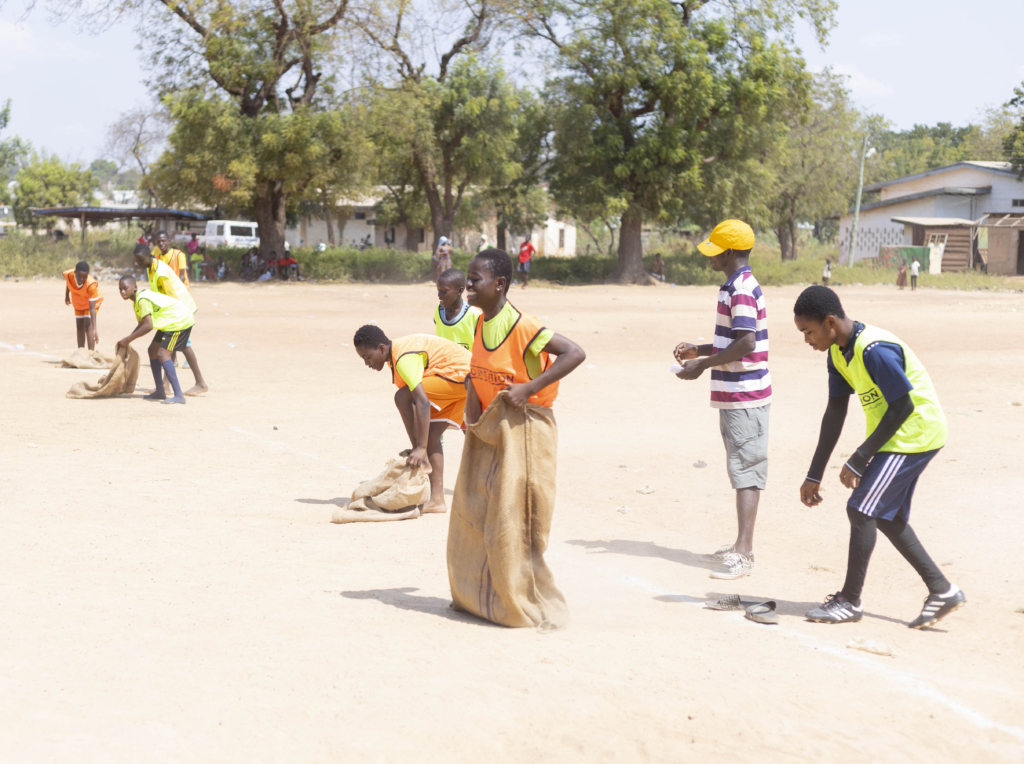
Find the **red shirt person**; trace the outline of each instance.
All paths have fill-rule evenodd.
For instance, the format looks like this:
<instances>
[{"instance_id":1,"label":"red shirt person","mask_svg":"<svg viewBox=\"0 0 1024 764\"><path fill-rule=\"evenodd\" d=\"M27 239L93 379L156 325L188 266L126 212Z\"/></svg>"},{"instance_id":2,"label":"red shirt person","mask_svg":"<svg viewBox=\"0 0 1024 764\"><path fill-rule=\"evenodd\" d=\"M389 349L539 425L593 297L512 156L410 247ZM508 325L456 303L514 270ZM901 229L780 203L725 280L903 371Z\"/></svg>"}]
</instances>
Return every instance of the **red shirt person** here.
<instances>
[{"instance_id":1,"label":"red shirt person","mask_svg":"<svg viewBox=\"0 0 1024 764\"><path fill-rule=\"evenodd\" d=\"M522 289L526 288L529 277L531 260L536 251L528 236L524 241L520 248L518 265L517 270L522 279Z\"/></svg>"}]
</instances>

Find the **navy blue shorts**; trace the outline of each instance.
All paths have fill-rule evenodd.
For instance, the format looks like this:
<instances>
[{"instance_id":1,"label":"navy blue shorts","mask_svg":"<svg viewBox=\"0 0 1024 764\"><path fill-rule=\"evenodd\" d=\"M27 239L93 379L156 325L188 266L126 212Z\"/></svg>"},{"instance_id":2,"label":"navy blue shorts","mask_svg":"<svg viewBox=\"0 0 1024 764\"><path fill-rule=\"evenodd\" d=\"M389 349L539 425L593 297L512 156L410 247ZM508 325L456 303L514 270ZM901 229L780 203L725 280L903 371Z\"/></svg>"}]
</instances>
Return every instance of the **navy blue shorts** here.
<instances>
[{"instance_id":1,"label":"navy blue shorts","mask_svg":"<svg viewBox=\"0 0 1024 764\"><path fill-rule=\"evenodd\" d=\"M860 485L853 491L848 503L862 513L876 519L893 520L898 517L908 522L913 495L919 476L938 452L937 449L921 453L879 452L873 457L861 479Z\"/></svg>"}]
</instances>

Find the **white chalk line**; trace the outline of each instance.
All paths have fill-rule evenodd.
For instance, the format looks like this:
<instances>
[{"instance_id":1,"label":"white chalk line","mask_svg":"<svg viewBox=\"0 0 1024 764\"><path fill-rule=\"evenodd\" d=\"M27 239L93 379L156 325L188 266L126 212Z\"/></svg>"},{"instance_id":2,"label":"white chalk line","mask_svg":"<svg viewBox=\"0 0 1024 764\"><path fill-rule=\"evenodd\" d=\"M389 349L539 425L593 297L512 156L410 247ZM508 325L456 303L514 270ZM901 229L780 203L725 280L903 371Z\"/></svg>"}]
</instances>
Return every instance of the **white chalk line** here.
<instances>
[{"instance_id":1,"label":"white chalk line","mask_svg":"<svg viewBox=\"0 0 1024 764\"><path fill-rule=\"evenodd\" d=\"M856 665L895 684L902 691L919 696L943 706L981 728L999 731L1024 742L1024 729L994 721L975 709L943 693L933 685L917 676L855 654L806 634L792 630L780 625L764 626L754 626L762 630L798 640L805 647L827 653ZM703 601L694 601L691 597L667 591L644 579L631 575L621 574L613 568L606 568L592 563L584 562L587 567L606 573L615 572L618 581L646 591L657 596L677 597L680 603L704 608ZM745 617L738 612L729 614L733 621L748 625ZM566 556L581 565L573 555Z\"/></svg>"},{"instance_id":2,"label":"white chalk line","mask_svg":"<svg viewBox=\"0 0 1024 764\"><path fill-rule=\"evenodd\" d=\"M38 352L23 350L25 349L18 349L15 345L11 345L0 340L0 349L4 349L13 352L24 355L36 356L48 359L61 360L60 357Z\"/></svg>"}]
</instances>

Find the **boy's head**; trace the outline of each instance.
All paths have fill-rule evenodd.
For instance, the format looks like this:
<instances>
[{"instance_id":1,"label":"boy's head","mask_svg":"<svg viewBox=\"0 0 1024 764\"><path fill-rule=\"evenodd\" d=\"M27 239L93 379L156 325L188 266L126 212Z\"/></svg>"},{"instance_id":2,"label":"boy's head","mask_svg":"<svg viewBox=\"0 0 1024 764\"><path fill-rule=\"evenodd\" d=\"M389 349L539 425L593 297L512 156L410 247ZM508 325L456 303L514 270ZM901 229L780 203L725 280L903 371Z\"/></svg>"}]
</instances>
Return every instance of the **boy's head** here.
<instances>
[{"instance_id":1,"label":"boy's head","mask_svg":"<svg viewBox=\"0 0 1024 764\"><path fill-rule=\"evenodd\" d=\"M469 304L485 310L493 306L506 295L512 282L513 268L511 259L507 253L497 248L491 248L483 251L475 256L468 267L466 287L466 299Z\"/></svg>"},{"instance_id":2,"label":"boy's head","mask_svg":"<svg viewBox=\"0 0 1024 764\"><path fill-rule=\"evenodd\" d=\"M79 261L75 267L75 273L76 281L80 287L84 284L89 274L90 270L88 262L84 261Z\"/></svg>"},{"instance_id":3,"label":"boy's head","mask_svg":"<svg viewBox=\"0 0 1024 764\"><path fill-rule=\"evenodd\" d=\"M123 300L133 300L137 291L136 279L130 275L121 276L119 283L119 292Z\"/></svg>"},{"instance_id":4,"label":"boy's head","mask_svg":"<svg viewBox=\"0 0 1024 764\"><path fill-rule=\"evenodd\" d=\"M155 245L165 254L170 250L170 240L166 231L158 231L153 238Z\"/></svg>"},{"instance_id":5,"label":"boy's head","mask_svg":"<svg viewBox=\"0 0 1024 764\"><path fill-rule=\"evenodd\" d=\"M794 319L797 329L804 335L805 341L812 349L824 352L828 350L831 345L836 344L839 325L847 319L838 296L831 288L815 285L804 290L798 298L794 306Z\"/></svg>"},{"instance_id":6,"label":"boy's head","mask_svg":"<svg viewBox=\"0 0 1024 764\"><path fill-rule=\"evenodd\" d=\"M141 268L149 268L153 257L152 250L148 245L140 243L136 245L133 251L133 258L136 265Z\"/></svg>"},{"instance_id":7,"label":"boy's head","mask_svg":"<svg viewBox=\"0 0 1024 764\"><path fill-rule=\"evenodd\" d=\"M730 219L719 223L708 238L704 241L697 245L697 249L703 254L711 259L710 263L713 271L720 272L730 270L730 266L737 262L741 266L746 264L755 241L754 232L748 224L740 220Z\"/></svg>"},{"instance_id":8,"label":"boy's head","mask_svg":"<svg viewBox=\"0 0 1024 764\"><path fill-rule=\"evenodd\" d=\"M358 355L363 359L366 366L376 371L382 370L388 359L390 351L390 341L382 330L377 326L368 324L359 328L354 335L353 344Z\"/></svg>"},{"instance_id":9,"label":"boy's head","mask_svg":"<svg viewBox=\"0 0 1024 764\"><path fill-rule=\"evenodd\" d=\"M465 274L460 269L450 268L441 273L437 281L437 294L440 305L446 309L454 308L461 302L461 298L465 288L466 282Z\"/></svg>"}]
</instances>

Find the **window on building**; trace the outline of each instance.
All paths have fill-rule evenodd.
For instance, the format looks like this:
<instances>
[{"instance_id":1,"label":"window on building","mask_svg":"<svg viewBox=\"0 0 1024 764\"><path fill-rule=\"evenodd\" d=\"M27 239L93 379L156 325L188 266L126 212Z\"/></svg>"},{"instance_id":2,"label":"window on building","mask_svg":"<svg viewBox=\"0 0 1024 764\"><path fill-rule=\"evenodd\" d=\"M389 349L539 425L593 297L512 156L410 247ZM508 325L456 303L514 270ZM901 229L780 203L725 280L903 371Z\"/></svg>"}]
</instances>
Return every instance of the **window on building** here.
<instances>
[{"instance_id":1,"label":"window on building","mask_svg":"<svg viewBox=\"0 0 1024 764\"><path fill-rule=\"evenodd\" d=\"M366 220L366 213L364 212L355 212L353 217L357 220Z\"/></svg>"},{"instance_id":2,"label":"window on building","mask_svg":"<svg viewBox=\"0 0 1024 764\"><path fill-rule=\"evenodd\" d=\"M563 250L565 247L565 229L562 227L559 231L558 248Z\"/></svg>"},{"instance_id":3,"label":"window on building","mask_svg":"<svg viewBox=\"0 0 1024 764\"><path fill-rule=\"evenodd\" d=\"M1012 202L1012 207L1024 207L1024 199L1013 199Z\"/></svg>"}]
</instances>

